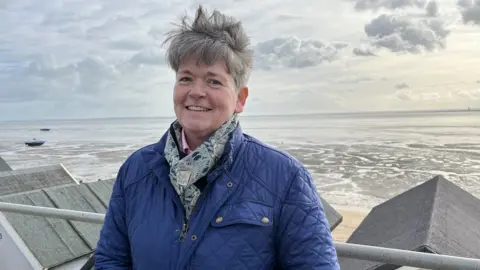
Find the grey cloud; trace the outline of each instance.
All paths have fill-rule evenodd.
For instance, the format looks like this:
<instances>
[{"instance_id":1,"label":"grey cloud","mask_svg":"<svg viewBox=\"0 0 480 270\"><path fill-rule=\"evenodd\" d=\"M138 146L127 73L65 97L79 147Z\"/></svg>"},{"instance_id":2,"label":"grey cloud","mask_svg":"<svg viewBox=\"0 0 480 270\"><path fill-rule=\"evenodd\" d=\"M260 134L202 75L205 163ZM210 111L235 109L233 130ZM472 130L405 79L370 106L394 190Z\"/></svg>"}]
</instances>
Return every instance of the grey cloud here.
<instances>
[{"instance_id":1,"label":"grey cloud","mask_svg":"<svg viewBox=\"0 0 480 270\"><path fill-rule=\"evenodd\" d=\"M114 65L107 63L102 57L89 56L81 61L74 65L75 71L78 75L79 79L76 90L78 91L97 94L108 89L108 85L112 82L120 78L120 73Z\"/></svg>"},{"instance_id":2,"label":"grey cloud","mask_svg":"<svg viewBox=\"0 0 480 270\"><path fill-rule=\"evenodd\" d=\"M115 100L125 94L128 95L132 93L124 90L135 90L135 82L138 76L152 76L153 79L157 78L151 74L143 74L139 72L141 65L145 64L150 65L157 65L163 62L162 54L154 49L147 49L136 54L131 58L115 64L110 63L100 56L94 55L83 58L76 62L65 65L58 65L54 57L40 57L29 64L26 68L15 74L10 75L3 81L10 82L7 86L10 91L0 95L0 102L10 102L24 100L30 100L47 101L51 99L59 100L73 98L73 96L79 97L83 95L90 95L94 100L99 99L104 96L111 100ZM147 82L143 81L143 85Z\"/></svg>"},{"instance_id":3,"label":"grey cloud","mask_svg":"<svg viewBox=\"0 0 480 270\"><path fill-rule=\"evenodd\" d=\"M302 40L295 37L288 38L277 38L258 43L255 48L256 56L256 61L255 66L264 69L269 69L275 67L306 68L319 65L325 62L330 62L337 59L339 52L348 46L347 44L338 42L330 43L326 43L316 40Z\"/></svg>"},{"instance_id":4,"label":"grey cloud","mask_svg":"<svg viewBox=\"0 0 480 270\"><path fill-rule=\"evenodd\" d=\"M428 2L425 8L428 16L430 17L434 17L438 16L439 11L439 7L437 2L433 0L432 0Z\"/></svg>"},{"instance_id":5,"label":"grey cloud","mask_svg":"<svg viewBox=\"0 0 480 270\"><path fill-rule=\"evenodd\" d=\"M112 18L107 19L103 24L89 28L86 32L87 38L92 39L108 39L114 36L123 36L130 33L138 33L141 27L138 21L134 17L120 15Z\"/></svg>"},{"instance_id":6,"label":"grey cloud","mask_svg":"<svg viewBox=\"0 0 480 270\"><path fill-rule=\"evenodd\" d=\"M165 33L164 29L157 26L154 26L150 28L148 32L148 35L155 39L157 39L159 40L163 38Z\"/></svg>"},{"instance_id":7,"label":"grey cloud","mask_svg":"<svg viewBox=\"0 0 480 270\"><path fill-rule=\"evenodd\" d=\"M37 60L32 61L24 71L20 73L22 77L23 84L15 84L14 88L16 92L30 95L31 90L28 88L34 88L40 90L41 94L36 95L36 100L47 100L51 97L60 98L67 97L73 94L82 93L87 93L98 94L107 88L108 84L116 80L120 77L120 73L114 65L108 64L101 56L89 56L82 59L77 62L62 66L57 64L54 57L41 57ZM27 85L33 85L30 87L24 87Z\"/></svg>"},{"instance_id":8,"label":"grey cloud","mask_svg":"<svg viewBox=\"0 0 480 270\"><path fill-rule=\"evenodd\" d=\"M44 15L43 19L41 23L45 26L50 26L57 27L58 25L62 25L69 24L73 22L78 21L82 19L78 14L78 13L73 10L71 10L66 12L66 11L61 12L57 11L52 11Z\"/></svg>"},{"instance_id":9,"label":"grey cloud","mask_svg":"<svg viewBox=\"0 0 480 270\"><path fill-rule=\"evenodd\" d=\"M458 7L463 7L461 8L469 7L473 4L473 0L458 0L456 3Z\"/></svg>"},{"instance_id":10,"label":"grey cloud","mask_svg":"<svg viewBox=\"0 0 480 270\"><path fill-rule=\"evenodd\" d=\"M167 29L178 15L185 12L185 6L181 0L163 1L92 0L76 1L53 0L49 1L21 0L9 0L5 9L0 10L0 71L0 118L5 118L5 110L15 104L21 107L25 104L39 104L47 103L58 107L57 113L76 110L80 113L93 107L110 112L118 108L123 109L140 104L148 99L148 113L171 113L169 108L152 103L152 98L166 99L172 94L168 91L159 91L160 88L172 89L171 70L166 66L164 52L157 48ZM35 106L37 115L46 110L46 106ZM67 104L64 111L61 104ZM142 108L134 108L135 113Z\"/></svg>"},{"instance_id":11,"label":"grey cloud","mask_svg":"<svg viewBox=\"0 0 480 270\"><path fill-rule=\"evenodd\" d=\"M25 71L31 75L42 77L56 76L62 76L62 74L70 73L67 67L59 68L56 60L54 56L46 54L48 55L43 55L36 57L29 63L27 68Z\"/></svg>"},{"instance_id":12,"label":"grey cloud","mask_svg":"<svg viewBox=\"0 0 480 270\"><path fill-rule=\"evenodd\" d=\"M457 2L457 4L460 10L462 17L464 23L471 23L480 25L480 0L462 0Z\"/></svg>"},{"instance_id":13,"label":"grey cloud","mask_svg":"<svg viewBox=\"0 0 480 270\"><path fill-rule=\"evenodd\" d=\"M479 89L475 89L467 90L457 91L456 94L464 98L471 100L480 100L480 87Z\"/></svg>"},{"instance_id":14,"label":"grey cloud","mask_svg":"<svg viewBox=\"0 0 480 270\"><path fill-rule=\"evenodd\" d=\"M390 10L394 10L408 8L412 8L425 9L426 16L431 17L435 17L439 15L439 6L436 0L352 0L355 1L355 10L360 11L372 10L377 11L381 9ZM462 1L469 1L467 0L459 0Z\"/></svg>"},{"instance_id":15,"label":"grey cloud","mask_svg":"<svg viewBox=\"0 0 480 270\"><path fill-rule=\"evenodd\" d=\"M290 14L291 13L281 13L283 14L278 14L275 19L279 21L290 21L297 20L302 18L303 17L299 15L294 13Z\"/></svg>"},{"instance_id":16,"label":"grey cloud","mask_svg":"<svg viewBox=\"0 0 480 270\"><path fill-rule=\"evenodd\" d=\"M341 94L337 92L335 94L312 90L298 89L299 90L283 92L277 100L269 98L253 100L247 105L249 114L262 114L266 112L270 114L284 114L289 111L294 111L297 113L309 113L339 109L339 107L343 107L344 99Z\"/></svg>"},{"instance_id":17,"label":"grey cloud","mask_svg":"<svg viewBox=\"0 0 480 270\"><path fill-rule=\"evenodd\" d=\"M382 47L388 49L393 52L404 52L417 53L424 50L428 51L432 51L438 48L444 48L446 44L445 39L450 32L445 27L444 23L440 20L428 20L422 19L420 20L394 15L383 14L374 19L364 27L365 32L372 40L372 45L376 47Z\"/></svg>"},{"instance_id":18,"label":"grey cloud","mask_svg":"<svg viewBox=\"0 0 480 270\"><path fill-rule=\"evenodd\" d=\"M402 83L396 84L395 87L397 89L403 89L410 88L410 87L407 83L403 82Z\"/></svg>"},{"instance_id":19,"label":"grey cloud","mask_svg":"<svg viewBox=\"0 0 480 270\"><path fill-rule=\"evenodd\" d=\"M34 87L35 84L32 85L29 81L28 84L25 80L21 80L20 76L13 76L9 78L20 79L17 81L6 81L4 85L2 85L3 90L0 93L0 107L2 107L9 103L20 103L32 101L40 99L44 94L38 87ZM9 89L6 92L5 89Z\"/></svg>"},{"instance_id":20,"label":"grey cloud","mask_svg":"<svg viewBox=\"0 0 480 270\"><path fill-rule=\"evenodd\" d=\"M136 54L130 59L130 63L132 63L135 65L143 65L141 64L150 65L160 65L165 64L165 51L160 49L161 48L150 48L145 50L144 50Z\"/></svg>"},{"instance_id":21,"label":"grey cloud","mask_svg":"<svg viewBox=\"0 0 480 270\"><path fill-rule=\"evenodd\" d=\"M166 7L162 2L154 3L130 4L122 0L107 3L103 0L93 1L52 1L42 2L25 0L4 10L0 22L0 65L3 72L0 76L0 84L9 91L0 91L0 102L28 100L66 100L84 94L92 95L95 101L103 95L113 100L123 95L131 95L132 89L154 89L149 82L158 80L159 70L163 71L164 56L155 50L156 40L148 33L148 29L159 29L159 25L164 25L164 21L174 18L165 16L161 20L141 21L142 15L151 11L153 6L157 8ZM17 63L15 68L5 64L6 60ZM148 64L150 75L142 68ZM116 95L107 95L116 90Z\"/></svg>"},{"instance_id":22,"label":"grey cloud","mask_svg":"<svg viewBox=\"0 0 480 270\"><path fill-rule=\"evenodd\" d=\"M411 93L409 93L402 91L398 91L395 95L397 99L398 99L402 101L412 101L413 99Z\"/></svg>"},{"instance_id":23,"label":"grey cloud","mask_svg":"<svg viewBox=\"0 0 480 270\"><path fill-rule=\"evenodd\" d=\"M339 50L347 48L349 45L348 43L342 42L332 42L329 44L335 47L335 48Z\"/></svg>"},{"instance_id":24,"label":"grey cloud","mask_svg":"<svg viewBox=\"0 0 480 270\"><path fill-rule=\"evenodd\" d=\"M374 52L372 47L358 47L353 49L353 54L359 56L377 56Z\"/></svg>"},{"instance_id":25,"label":"grey cloud","mask_svg":"<svg viewBox=\"0 0 480 270\"><path fill-rule=\"evenodd\" d=\"M392 10L408 7L417 7L422 8L426 5L424 0L355 0L355 10L359 11L368 10L377 10L382 8Z\"/></svg>"},{"instance_id":26,"label":"grey cloud","mask_svg":"<svg viewBox=\"0 0 480 270\"><path fill-rule=\"evenodd\" d=\"M362 77L349 77L340 79L335 81L335 83L344 84L356 84L364 82L369 82L373 81L373 78L365 76L360 76Z\"/></svg>"},{"instance_id":27,"label":"grey cloud","mask_svg":"<svg viewBox=\"0 0 480 270\"><path fill-rule=\"evenodd\" d=\"M130 51L137 51L141 50L150 45L153 44L153 41L145 35L138 35L127 38L122 38L115 40L109 41L106 45L113 49L114 49Z\"/></svg>"},{"instance_id":28,"label":"grey cloud","mask_svg":"<svg viewBox=\"0 0 480 270\"><path fill-rule=\"evenodd\" d=\"M104 78L114 78L117 73L113 65L107 63L102 57L98 56L88 56L76 64L75 65L78 71L88 76L95 75Z\"/></svg>"}]
</instances>

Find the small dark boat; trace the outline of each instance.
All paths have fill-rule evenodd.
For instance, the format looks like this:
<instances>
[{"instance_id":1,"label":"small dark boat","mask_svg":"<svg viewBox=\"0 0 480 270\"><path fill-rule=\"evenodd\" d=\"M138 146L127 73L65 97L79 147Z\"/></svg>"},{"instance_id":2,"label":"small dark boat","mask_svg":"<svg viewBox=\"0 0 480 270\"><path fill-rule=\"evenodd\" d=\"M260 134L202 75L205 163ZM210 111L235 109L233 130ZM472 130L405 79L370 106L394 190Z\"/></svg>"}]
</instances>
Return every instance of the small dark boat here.
<instances>
[{"instance_id":1,"label":"small dark boat","mask_svg":"<svg viewBox=\"0 0 480 270\"><path fill-rule=\"evenodd\" d=\"M45 142L45 141L33 139L34 140L28 141L27 142L26 140L25 145L33 147L36 146L40 146L44 144Z\"/></svg>"},{"instance_id":2,"label":"small dark boat","mask_svg":"<svg viewBox=\"0 0 480 270\"><path fill-rule=\"evenodd\" d=\"M50 128L41 128L40 131L50 131Z\"/></svg>"}]
</instances>

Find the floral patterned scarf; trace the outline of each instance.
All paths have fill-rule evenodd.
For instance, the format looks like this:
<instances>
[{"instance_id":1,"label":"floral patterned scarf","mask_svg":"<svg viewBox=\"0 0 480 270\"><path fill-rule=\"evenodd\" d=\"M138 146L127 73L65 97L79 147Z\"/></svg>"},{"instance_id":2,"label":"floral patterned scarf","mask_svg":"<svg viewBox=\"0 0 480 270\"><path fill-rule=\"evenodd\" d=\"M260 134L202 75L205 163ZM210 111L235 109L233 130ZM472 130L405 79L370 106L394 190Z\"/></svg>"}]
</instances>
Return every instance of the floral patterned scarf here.
<instances>
[{"instance_id":1,"label":"floral patterned scarf","mask_svg":"<svg viewBox=\"0 0 480 270\"><path fill-rule=\"evenodd\" d=\"M177 119L172 125L176 138L173 138L172 132L168 133L165 149L164 148L165 157L170 166L170 171L169 176L171 182L179 196L185 208L187 219L191 214L193 209L201 192L194 184L197 181L208 174L223 154L225 146L238 123L238 118L235 113L231 118L216 130L207 140L185 157L181 158L180 152L181 146L179 145L181 141L181 132L182 128Z\"/></svg>"}]
</instances>

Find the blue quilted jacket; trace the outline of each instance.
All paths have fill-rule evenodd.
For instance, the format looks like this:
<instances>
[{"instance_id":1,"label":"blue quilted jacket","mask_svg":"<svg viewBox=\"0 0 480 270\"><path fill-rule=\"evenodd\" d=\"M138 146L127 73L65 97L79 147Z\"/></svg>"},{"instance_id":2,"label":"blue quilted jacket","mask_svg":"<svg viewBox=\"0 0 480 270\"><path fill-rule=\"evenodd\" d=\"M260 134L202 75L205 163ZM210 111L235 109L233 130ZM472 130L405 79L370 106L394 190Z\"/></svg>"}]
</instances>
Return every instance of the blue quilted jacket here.
<instances>
[{"instance_id":1,"label":"blue quilted jacket","mask_svg":"<svg viewBox=\"0 0 480 270\"><path fill-rule=\"evenodd\" d=\"M205 188L189 221L185 237L181 237L184 218L184 209L177 194L169 180L169 166L165 160L163 151L166 139L166 135L157 143L142 148L132 154L120 168L114 187L95 253L95 269L182 270L248 270L280 269L287 270L335 270L340 269L326 218L310 174L300 163L287 154L274 149L245 134L237 127L217 167L208 174Z\"/></svg>"}]
</instances>

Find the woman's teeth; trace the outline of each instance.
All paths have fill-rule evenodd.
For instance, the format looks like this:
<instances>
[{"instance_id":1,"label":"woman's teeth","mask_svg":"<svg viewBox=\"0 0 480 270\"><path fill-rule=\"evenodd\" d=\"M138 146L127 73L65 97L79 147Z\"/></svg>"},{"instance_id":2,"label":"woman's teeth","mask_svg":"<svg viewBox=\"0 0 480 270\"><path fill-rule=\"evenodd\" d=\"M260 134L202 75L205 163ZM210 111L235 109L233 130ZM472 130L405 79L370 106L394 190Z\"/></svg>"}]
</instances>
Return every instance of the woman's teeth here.
<instances>
[{"instance_id":1,"label":"woman's teeth","mask_svg":"<svg viewBox=\"0 0 480 270\"><path fill-rule=\"evenodd\" d=\"M203 107L197 106L187 106L187 109L193 111L209 111L209 109Z\"/></svg>"}]
</instances>

